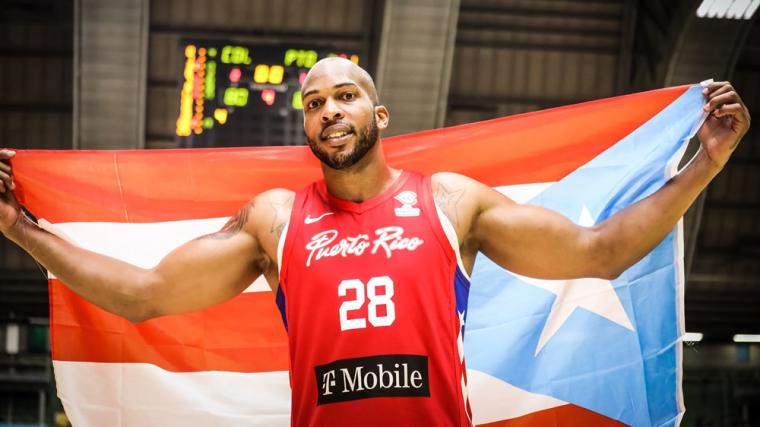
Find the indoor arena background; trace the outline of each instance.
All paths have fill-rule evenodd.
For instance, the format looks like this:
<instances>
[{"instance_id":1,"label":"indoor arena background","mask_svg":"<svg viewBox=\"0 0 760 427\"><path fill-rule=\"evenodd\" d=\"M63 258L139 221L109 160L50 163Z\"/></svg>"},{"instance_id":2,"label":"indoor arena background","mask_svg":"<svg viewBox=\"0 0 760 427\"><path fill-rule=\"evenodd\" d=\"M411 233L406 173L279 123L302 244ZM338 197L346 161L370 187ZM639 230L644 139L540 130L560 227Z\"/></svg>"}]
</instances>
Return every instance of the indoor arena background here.
<instances>
[{"instance_id":1,"label":"indoor arena background","mask_svg":"<svg viewBox=\"0 0 760 427\"><path fill-rule=\"evenodd\" d=\"M1 0L0 5L0 145L24 149L148 149L250 145L304 145L298 79L283 79L283 69L293 64L308 68L316 58L336 54L357 62L374 76L381 100L393 114L387 136L464 123L713 78L732 81L754 117L760 118L760 0L558 0ZM760 308L760 125L753 126L726 167L693 206L685 218L686 328L683 383L686 408L683 426L760 426L760 334ZM0 425L68 425L56 396L49 351L47 278L34 261L5 238L0 241ZM216 97L198 111L193 100L203 95L183 92L187 49L207 56L206 76L214 75ZM242 92L233 84L241 72L253 73L253 82Z\"/></svg>"}]
</instances>

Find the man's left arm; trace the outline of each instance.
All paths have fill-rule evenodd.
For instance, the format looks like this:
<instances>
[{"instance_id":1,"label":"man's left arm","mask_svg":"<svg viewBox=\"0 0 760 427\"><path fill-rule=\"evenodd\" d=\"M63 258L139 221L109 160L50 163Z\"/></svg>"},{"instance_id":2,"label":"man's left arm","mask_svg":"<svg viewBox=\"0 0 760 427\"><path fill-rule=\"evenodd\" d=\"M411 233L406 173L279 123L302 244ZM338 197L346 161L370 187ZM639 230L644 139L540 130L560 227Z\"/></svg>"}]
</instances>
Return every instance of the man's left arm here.
<instances>
[{"instance_id":1,"label":"man's left arm","mask_svg":"<svg viewBox=\"0 0 760 427\"><path fill-rule=\"evenodd\" d=\"M468 191L475 194L476 204L466 241L471 242L469 246L481 251L498 264L519 274L546 279L565 279L581 277L597 277L614 278L643 257L662 240L684 214L700 193L722 169L748 129L750 122L749 112L729 82L716 82L705 86L704 94L708 100L704 108L709 115L698 133L702 148L687 168L652 195L622 210L596 226L588 228L578 226L555 212L535 206L518 205L487 187L470 185Z\"/></svg>"}]
</instances>

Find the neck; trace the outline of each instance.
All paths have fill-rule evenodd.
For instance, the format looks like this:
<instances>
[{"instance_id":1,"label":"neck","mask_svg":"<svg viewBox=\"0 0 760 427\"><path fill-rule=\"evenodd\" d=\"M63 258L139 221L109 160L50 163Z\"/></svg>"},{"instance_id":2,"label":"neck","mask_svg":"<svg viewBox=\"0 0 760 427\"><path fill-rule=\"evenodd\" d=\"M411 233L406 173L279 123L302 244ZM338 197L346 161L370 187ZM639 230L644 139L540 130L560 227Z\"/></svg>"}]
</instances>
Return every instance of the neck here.
<instances>
[{"instance_id":1,"label":"neck","mask_svg":"<svg viewBox=\"0 0 760 427\"><path fill-rule=\"evenodd\" d=\"M379 140L366 155L355 164L345 169L337 170L322 164L322 168L328 192L338 198L355 202L362 202L379 194L391 185L400 174L400 170L390 168L385 161Z\"/></svg>"}]
</instances>

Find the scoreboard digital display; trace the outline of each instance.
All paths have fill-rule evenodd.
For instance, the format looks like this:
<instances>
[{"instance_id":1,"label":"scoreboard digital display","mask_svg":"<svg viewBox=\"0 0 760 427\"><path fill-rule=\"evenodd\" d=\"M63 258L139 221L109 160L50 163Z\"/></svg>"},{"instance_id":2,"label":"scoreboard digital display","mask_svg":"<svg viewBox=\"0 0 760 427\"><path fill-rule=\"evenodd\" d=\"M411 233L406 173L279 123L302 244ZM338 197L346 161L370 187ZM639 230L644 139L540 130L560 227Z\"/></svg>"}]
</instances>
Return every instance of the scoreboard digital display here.
<instances>
[{"instance_id":1,"label":"scoreboard digital display","mask_svg":"<svg viewBox=\"0 0 760 427\"><path fill-rule=\"evenodd\" d=\"M179 113L176 123L176 138L180 147L205 147L271 145L296 145L305 143L302 130L302 106L300 88L308 70L319 60L327 57L340 56L359 64L359 55L353 52L342 52L299 46L290 47L265 45L261 46L219 42L183 41L180 45L183 55L184 64L181 84Z\"/></svg>"}]
</instances>

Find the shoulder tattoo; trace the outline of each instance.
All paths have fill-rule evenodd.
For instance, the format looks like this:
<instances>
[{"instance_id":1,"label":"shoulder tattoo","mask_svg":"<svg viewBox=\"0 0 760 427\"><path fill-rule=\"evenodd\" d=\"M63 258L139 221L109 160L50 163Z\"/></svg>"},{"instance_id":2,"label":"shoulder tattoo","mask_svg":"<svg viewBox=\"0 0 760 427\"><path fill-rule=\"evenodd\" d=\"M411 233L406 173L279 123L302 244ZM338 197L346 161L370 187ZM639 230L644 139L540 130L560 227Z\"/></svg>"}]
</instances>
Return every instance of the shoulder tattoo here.
<instances>
[{"instance_id":1,"label":"shoulder tattoo","mask_svg":"<svg viewBox=\"0 0 760 427\"><path fill-rule=\"evenodd\" d=\"M270 226L270 233L274 235L278 238L282 235L286 224L289 218L282 211L286 211L288 206L292 205L294 198L293 194L286 199L279 201L273 201L269 203L274 212L273 220Z\"/></svg>"},{"instance_id":2,"label":"shoulder tattoo","mask_svg":"<svg viewBox=\"0 0 760 427\"><path fill-rule=\"evenodd\" d=\"M442 210L454 221L455 225L459 225L459 219L457 211L457 206L465 192L465 188L459 189L453 189L441 183L439 183L436 187L434 194L434 198L437 205Z\"/></svg>"},{"instance_id":3,"label":"shoulder tattoo","mask_svg":"<svg viewBox=\"0 0 760 427\"><path fill-rule=\"evenodd\" d=\"M242 230L248 220L248 216L249 212L255 205L254 201L252 200L245 205L232 217L228 221L219 231L199 237L198 239L207 239L224 240L230 238Z\"/></svg>"}]
</instances>

